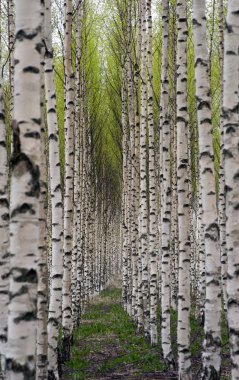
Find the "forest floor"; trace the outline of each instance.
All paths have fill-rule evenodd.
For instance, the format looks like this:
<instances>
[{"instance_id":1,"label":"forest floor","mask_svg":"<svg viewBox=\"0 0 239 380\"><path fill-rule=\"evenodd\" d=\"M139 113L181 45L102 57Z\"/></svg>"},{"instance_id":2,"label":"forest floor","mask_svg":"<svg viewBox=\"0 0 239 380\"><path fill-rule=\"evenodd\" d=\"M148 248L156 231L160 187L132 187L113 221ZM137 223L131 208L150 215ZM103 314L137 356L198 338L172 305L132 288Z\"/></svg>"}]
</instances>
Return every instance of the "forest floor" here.
<instances>
[{"instance_id":1,"label":"forest floor","mask_svg":"<svg viewBox=\"0 0 239 380\"><path fill-rule=\"evenodd\" d=\"M164 380L177 379L177 373L168 372L163 361L162 352L159 345L155 347L151 347L142 334L137 334L135 330L135 326L127 314L123 309L120 302L121 296L121 288L113 286L108 288L95 298L84 314L80 326L74 333L74 343L71 354L71 359L63 368L63 380L82 380L86 379L91 380L115 380L119 379L126 380L160 379ZM193 375L193 380L200 380L200 371L203 333L202 328L192 316L191 321L191 344ZM223 334L222 345L222 375L221 380L230 380L229 348L226 329L223 322L222 329ZM176 343L176 334L177 318L175 313L172 317L172 329L173 349L176 357L177 344Z\"/></svg>"}]
</instances>

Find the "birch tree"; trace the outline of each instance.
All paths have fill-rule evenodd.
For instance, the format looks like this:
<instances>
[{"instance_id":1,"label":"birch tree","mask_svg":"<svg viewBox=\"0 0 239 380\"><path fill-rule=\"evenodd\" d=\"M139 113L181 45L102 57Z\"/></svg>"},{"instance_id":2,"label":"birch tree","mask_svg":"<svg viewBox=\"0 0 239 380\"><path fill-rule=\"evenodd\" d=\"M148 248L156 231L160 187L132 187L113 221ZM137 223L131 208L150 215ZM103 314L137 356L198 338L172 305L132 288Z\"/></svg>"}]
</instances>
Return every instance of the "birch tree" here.
<instances>
[{"instance_id":1,"label":"birch tree","mask_svg":"<svg viewBox=\"0 0 239 380\"><path fill-rule=\"evenodd\" d=\"M239 133L238 96L239 83L238 81L239 59L239 5L237 1L233 0L229 0L228 5L228 12L226 20L225 36L224 67L223 105L224 135L225 182L226 190L226 208L227 256L227 314L229 330L230 345L232 365L232 380L239 380L239 328L238 309L239 303L238 280L239 253L238 236L238 202L239 198L238 185L238 174L239 156L238 151Z\"/></svg>"},{"instance_id":2,"label":"birch tree","mask_svg":"<svg viewBox=\"0 0 239 380\"><path fill-rule=\"evenodd\" d=\"M71 266L72 244L73 211L73 176L74 154L74 145L73 141L74 129L74 76L72 68L72 54L71 50L72 40L72 18L73 12L72 1L68 0L65 4L65 29L64 52L65 80L65 152L65 178L64 201L64 256L63 279L62 310L63 340L62 357L63 361L68 360L70 356L70 346L72 331L72 316L71 293Z\"/></svg>"},{"instance_id":3,"label":"birch tree","mask_svg":"<svg viewBox=\"0 0 239 380\"><path fill-rule=\"evenodd\" d=\"M10 287L9 292L10 296L8 312L8 348L6 356L6 377L10 379L35 379L35 359L37 316L37 285L38 281L37 268L37 263L39 256L39 223L40 169L40 135L41 113L40 101L41 79L40 68L42 43L41 45L42 3L36 0L25 0L16 3L16 17L15 48L14 59L15 63L14 84L14 105L13 138L13 151L11 159L12 170L11 183L11 205L10 210L11 214L10 229Z\"/></svg>"},{"instance_id":4,"label":"birch tree","mask_svg":"<svg viewBox=\"0 0 239 380\"><path fill-rule=\"evenodd\" d=\"M170 169L169 165L170 159L170 121L168 104L169 100L168 77L168 58L169 36L169 0L163 0L162 17L162 58L161 81L160 125L160 132L161 146L160 150L161 160L161 171L160 175L161 189L161 216L160 220L161 224L161 249L162 253L161 262L161 304L162 312L161 335L163 355L165 361L170 368L174 368L174 361L172 352L171 341L170 322L171 318L170 309L170 231L171 199L170 176Z\"/></svg>"},{"instance_id":5,"label":"birch tree","mask_svg":"<svg viewBox=\"0 0 239 380\"><path fill-rule=\"evenodd\" d=\"M49 294L48 332L48 376L53 378L58 379L58 340L59 324L61 320L61 310L63 263L63 220L61 184L59 145L58 125L56 109L56 98L54 78L53 52L52 43L51 18L51 0L45 0L45 33L44 37L45 45L45 70L44 74L45 80L46 107L49 149L49 190L51 198L51 241L52 259L50 271L50 282L51 286Z\"/></svg>"},{"instance_id":6,"label":"birch tree","mask_svg":"<svg viewBox=\"0 0 239 380\"><path fill-rule=\"evenodd\" d=\"M152 71L152 24L151 1L147 0L148 40L148 100L148 134L149 156L149 205L150 209L149 216L149 252L150 268L149 272L150 278L149 282L150 290L150 334L151 344L157 344L158 340L157 325L157 256L156 248L157 228L156 188L155 155L155 137L154 130L153 107L153 93L152 82L153 78Z\"/></svg>"},{"instance_id":7,"label":"birch tree","mask_svg":"<svg viewBox=\"0 0 239 380\"><path fill-rule=\"evenodd\" d=\"M37 329L37 347L36 351L37 355L36 372L36 380L45 380L47 377L47 350L48 346L47 333L48 309L48 279L47 256L47 225L46 221L47 215L47 171L46 148L46 139L44 107L45 93L44 79L43 74L44 58L42 53L41 84L41 151L40 170L41 168L40 185L41 190L40 199L39 222L40 226L39 239L39 250L38 273L38 286L37 309L37 316L38 320Z\"/></svg>"},{"instance_id":8,"label":"birch tree","mask_svg":"<svg viewBox=\"0 0 239 380\"><path fill-rule=\"evenodd\" d=\"M220 379L221 359L220 353L221 349L220 323L221 309L221 297L220 274L221 270L220 261L219 231L216 198L213 145L212 140L212 127L211 98L208 55L206 40L206 28L205 1L194 0L193 5L193 28L195 52L195 70L196 88L197 112L199 131L200 179L202 199L205 249L206 259L205 263L206 277L206 293L204 330L205 334L203 354L203 370L202 377L204 380L208 379Z\"/></svg>"},{"instance_id":9,"label":"birch tree","mask_svg":"<svg viewBox=\"0 0 239 380\"><path fill-rule=\"evenodd\" d=\"M139 229L140 249L140 253L142 265L142 277L141 282L143 306L144 328L146 336L149 334L149 313L148 280L148 218L147 195L147 143L146 139L147 133L147 76L146 72L147 66L147 35L146 0L141 0L142 28L141 61L141 78L140 101L140 218Z\"/></svg>"},{"instance_id":10,"label":"birch tree","mask_svg":"<svg viewBox=\"0 0 239 380\"><path fill-rule=\"evenodd\" d=\"M7 338L7 316L9 296L8 290L9 284L9 215L8 182L9 169L8 171L7 142L7 134L5 118L5 110L3 86L3 78L0 76L0 274L1 272L0 279L0 344L1 366L4 373L5 366L5 358ZM2 67L2 41L0 36L0 67ZM2 2L0 2L0 19L2 16ZM1 26L0 34L1 36L2 28Z\"/></svg>"},{"instance_id":11,"label":"birch tree","mask_svg":"<svg viewBox=\"0 0 239 380\"><path fill-rule=\"evenodd\" d=\"M187 4L186 0L179 0L177 3L177 27L178 31L177 52L177 147L177 180L178 202L178 235L179 239L178 294L178 325L177 327L178 341L179 380L192 380L191 370L190 347L190 323L189 319L190 315L190 207L189 184L189 168L188 145L188 123L187 100L187 40L188 36L187 17Z\"/></svg>"}]
</instances>

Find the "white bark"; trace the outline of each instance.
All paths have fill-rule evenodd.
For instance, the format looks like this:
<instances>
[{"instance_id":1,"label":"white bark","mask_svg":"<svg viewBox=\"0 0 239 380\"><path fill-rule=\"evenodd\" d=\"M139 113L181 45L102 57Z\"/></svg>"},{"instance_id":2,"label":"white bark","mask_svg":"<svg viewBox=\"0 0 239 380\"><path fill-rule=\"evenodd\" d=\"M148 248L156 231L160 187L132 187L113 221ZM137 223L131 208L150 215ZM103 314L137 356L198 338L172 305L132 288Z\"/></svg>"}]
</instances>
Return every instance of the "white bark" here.
<instances>
[{"instance_id":1,"label":"white bark","mask_svg":"<svg viewBox=\"0 0 239 380\"><path fill-rule=\"evenodd\" d=\"M228 5L228 12L226 20L224 62L224 77L223 100L224 136L225 181L226 197L226 208L227 256L228 261L227 278L227 317L229 329L230 346L232 365L232 380L239 380L239 375L239 300L238 279L239 257L239 247L238 236L239 236L238 223L239 197L238 184L239 153L238 155L239 133L238 94L239 86L238 71L239 73L239 5L237 0L229 0Z\"/></svg>"},{"instance_id":2,"label":"white bark","mask_svg":"<svg viewBox=\"0 0 239 380\"><path fill-rule=\"evenodd\" d=\"M48 303L48 279L47 256L47 225L46 221L47 215L47 168L46 151L44 109L45 86L44 85L43 68L41 70L41 117L42 121L41 130L41 160L40 164L41 172L40 182L41 188L39 217L40 229L38 271L38 279L39 277L38 286L37 311L37 317L38 321L37 326L37 359L36 380L45 380L47 377L47 354L48 342L47 337ZM40 64L43 66L44 61Z\"/></svg>"},{"instance_id":3,"label":"white bark","mask_svg":"<svg viewBox=\"0 0 239 380\"><path fill-rule=\"evenodd\" d=\"M222 283L223 297L223 301L224 309L226 312L227 296L226 292L227 272L227 259L226 236L226 211L225 188L224 158L223 149L224 151L224 133L223 124L224 124L222 112L221 112L220 117L220 135L221 133L220 142L220 158L219 181L219 206L218 204L219 211L220 233L221 262ZM219 0L219 13L218 17L219 39L219 46L220 72L221 76L220 81L220 100L221 110L223 105L223 73L224 51L224 7L223 0Z\"/></svg>"},{"instance_id":4,"label":"white bark","mask_svg":"<svg viewBox=\"0 0 239 380\"><path fill-rule=\"evenodd\" d=\"M0 79L0 350L2 371L4 372L5 363L4 363L7 339L7 309L9 298L9 222L9 210L8 187L8 175L9 175L7 151L7 134L5 120L5 113L4 96L2 83L2 79ZM2 41L0 41L0 68L2 62L1 57ZM2 8L0 10L0 15L2 18ZM0 2L0 8L3 5Z\"/></svg>"},{"instance_id":5,"label":"white bark","mask_svg":"<svg viewBox=\"0 0 239 380\"><path fill-rule=\"evenodd\" d=\"M25 0L16 3L16 26L14 59L15 63L14 86L14 110L12 168L11 195L10 248L11 259L10 264L10 299L8 311L8 348L6 358L6 379L19 380L27 379L35 380L35 361L37 317L37 285L38 281L37 268L37 262L39 258L39 223L40 169L40 136L41 114L40 100L41 80L40 68L41 56L41 27L42 21L41 2L36 0Z\"/></svg>"},{"instance_id":6,"label":"white bark","mask_svg":"<svg viewBox=\"0 0 239 380\"><path fill-rule=\"evenodd\" d=\"M63 329L62 352L62 361L69 360L70 356L70 345L72 333L72 314L71 291L71 266L72 244L73 210L73 180L74 176L73 172L74 162L74 144L73 140L74 134L74 76L72 68L72 54L71 50L72 44L72 22L73 8L71 0L67 0L65 4L65 28L64 51L65 84L65 119L64 123L65 133L65 178L64 201L64 254L63 277L62 304L62 323Z\"/></svg>"},{"instance_id":7,"label":"white bark","mask_svg":"<svg viewBox=\"0 0 239 380\"><path fill-rule=\"evenodd\" d=\"M188 36L187 17L187 4L186 0L177 0L177 27L178 31L177 52L177 181L178 203L178 236L179 240L178 293L178 324L177 329L179 376L179 380L192 380L191 372L190 345L190 252L190 213L189 180L189 166L188 143L188 122L187 99L187 40Z\"/></svg>"},{"instance_id":8,"label":"white bark","mask_svg":"<svg viewBox=\"0 0 239 380\"><path fill-rule=\"evenodd\" d=\"M171 342L170 321L171 317L170 312L171 305L170 304L170 226L171 204L170 171L170 125L168 105L169 98L168 93L168 57L169 35L169 4L168 0L163 0L162 21L162 31L163 35L162 58L161 85L160 123L161 137L160 149L161 159L161 244L161 249L162 253L161 264L161 310L162 314L161 335L163 354L165 362L170 368L174 368L174 361L172 351Z\"/></svg>"},{"instance_id":9,"label":"white bark","mask_svg":"<svg viewBox=\"0 0 239 380\"><path fill-rule=\"evenodd\" d=\"M155 135L154 130L153 107L153 92L152 53L152 21L151 6L152 8L151 0L147 0L147 5L148 38L148 132L149 166L149 206L150 210L149 215L149 249L150 271L149 269L150 277L149 283L150 289L150 335L151 345L158 344L157 321L157 270L157 252L156 248L157 230L157 218L156 195L156 187L155 154Z\"/></svg>"},{"instance_id":10,"label":"white bark","mask_svg":"<svg viewBox=\"0 0 239 380\"><path fill-rule=\"evenodd\" d=\"M51 252L52 258L50 274L49 310L48 321L48 376L57 379L59 378L58 371L58 353L57 349L58 343L59 324L61 321L61 308L62 286L63 260L63 243L62 239L63 233L63 226L61 182L59 148L59 142L57 118L56 107L56 98L54 80L53 51L52 46L51 17L51 0L45 0L45 79L46 102L47 120L49 148L49 192L51 196Z\"/></svg>"},{"instance_id":11,"label":"white bark","mask_svg":"<svg viewBox=\"0 0 239 380\"><path fill-rule=\"evenodd\" d=\"M208 54L206 40L206 29L205 0L194 0L193 5L193 26L195 53L195 71L196 87L197 111L199 134L200 176L200 180L202 196L202 201L204 232L205 249L206 289L205 316L204 332L205 332L203 359L203 368L202 379L220 379L221 357L220 317L221 315L221 292L220 279L221 275L219 235L218 217L217 212L215 182L212 130L211 100L209 70Z\"/></svg>"},{"instance_id":12,"label":"white bark","mask_svg":"<svg viewBox=\"0 0 239 380\"><path fill-rule=\"evenodd\" d=\"M149 335L149 296L148 292L149 288L148 263L148 217L147 194L147 142L146 138L147 134L147 77L146 73L147 63L147 31L146 8L146 0L141 0L142 24L141 64L141 78L140 101L140 174L140 219L139 228L140 250L140 254L142 265L142 275L141 284L143 305L143 316L144 318L143 325L146 336Z\"/></svg>"}]
</instances>

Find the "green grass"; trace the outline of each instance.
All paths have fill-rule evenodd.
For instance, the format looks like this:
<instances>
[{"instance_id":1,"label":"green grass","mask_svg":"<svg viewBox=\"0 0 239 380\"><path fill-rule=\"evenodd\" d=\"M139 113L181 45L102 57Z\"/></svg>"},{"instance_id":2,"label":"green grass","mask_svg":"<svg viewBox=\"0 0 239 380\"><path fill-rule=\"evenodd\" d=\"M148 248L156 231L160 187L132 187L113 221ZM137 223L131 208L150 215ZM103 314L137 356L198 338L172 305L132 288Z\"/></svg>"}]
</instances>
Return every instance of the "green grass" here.
<instances>
[{"instance_id":1,"label":"green grass","mask_svg":"<svg viewBox=\"0 0 239 380\"><path fill-rule=\"evenodd\" d=\"M87 311L83 316L83 322L79 328L74 332L74 345L72 349L72 359L66 364L72 371L70 379L93 379L92 375L98 376L103 373L123 370L129 368L133 368L135 374L140 373L159 371L165 370L159 354L160 347L151 347L150 343L145 341L144 335L135 333L135 326L120 304L121 291L118 289L108 289L101 293L100 298L96 304L91 305ZM96 356L101 354L106 352L106 355L96 360L91 358ZM92 372L92 361L94 361L94 372Z\"/></svg>"},{"instance_id":2,"label":"green grass","mask_svg":"<svg viewBox=\"0 0 239 380\"><path fill-rule=\"evenodd\" d=\"M83 316L83 322L79 328L74 332L74 345L72 348L72 359L66 364L71 371L69 379L75 380L96 379L107 373L119 372L127 372L135 376L158 371L166 371L162 356L160 341L158 346L152 347L142 334L137 334L135 325L120 305L121 289L107 289L101 293L96 302L90 306ZM194 315L194 309L190 317L191 337L191 351L193 364L195 373L200 371L203 337L203 327L199 324ZM229 369L229 364L228 355L229 351L227 331L227 327L225 321L225 316L222 316L222 369ZM172 310L171 317L171 331L173 352L176 359L177 357L177 312ZM222 373L222 380L230 380L229 376ZM159 338L160 336L160 325L159 327Z\"/></svg>"}]
</instances>

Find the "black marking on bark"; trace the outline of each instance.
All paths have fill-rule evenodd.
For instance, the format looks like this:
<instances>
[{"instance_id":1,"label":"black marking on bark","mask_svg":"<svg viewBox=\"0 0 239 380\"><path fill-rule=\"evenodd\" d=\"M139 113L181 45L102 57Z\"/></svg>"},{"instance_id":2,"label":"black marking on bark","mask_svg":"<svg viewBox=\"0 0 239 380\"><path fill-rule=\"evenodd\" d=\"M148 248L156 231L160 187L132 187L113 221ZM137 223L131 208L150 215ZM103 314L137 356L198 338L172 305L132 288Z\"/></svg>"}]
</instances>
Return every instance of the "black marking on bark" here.
<instances>
[{"instance_id":1,"label":"black marking on bark","mask_svg":"<svg viewBox=\"0 0 239 380\"><path fill-rule=\"evenodd\" d=\"M227 302L228 309L229 308L233 306L237 306L238 308L239 304L239 300L238 300L234 298L229 298Z\"/></svg>"},{"instance_id":2,"label":"black marking on bark","mask_svg":"<svg viewBox=\"0 0 239 380\"><path fill-rule=\"evenodd\" d=\"M39 68L38 68L34 66L28 66L24 68L23 71L25 73L29 73L38 74L40 72Z\"/></svg>"},{"instance_id":3,"label":"black marking on bark","mask_svg":"<svg viewBox=\"0 0 239 380\"><path fill-rule=\"evenodd\" d=\"M41 118L32 118L32 121L38 125L41 125L42 122Z\"/></svg>"},{"instance_id":4,"label":"black marking on bark","mask_svg":"<svg viewBox=\"0 0 239 380\"><path fill-rule=\"evenodd\" d=\"M11 124L13 135L13 150L12 159L16 156L18 156L21 152L20 132L19 126L18 125L16 121L16 120L13 119Z\"/></svg>"},{"instance_id":5,"label":"black marking on bark","mask_svg":"<svg viewBox=\"0 0 239 380\"><path fill-rule=\"evenodd\" d=\"M28 289L29 290L27 286L25 285L23 285L19 290L19 291L14 293L10 291L9 294L9 299L12 300L14 298L22 295L28 293Z\"/></svg>"},{"instance_id":6,"label":"black marking on bark","mask_svg":"<svg viewBox=\"0 0 239 380\"><path fill-rule=\"evenodd\" d=\"M27 30L21 30L23 29L19 30L16 34L16 40L23 41L25 39L31 40L37 36L38 32L37 30L33 30L30 32L25 31Z\"/></svg>"},{"instance_id":7,"label":"black marking on bark","mask_svg":"<svg viewBox=\"0 0 239 380\"><path fill-rule=\"evenodd\" d=\"M60 191L61 189L61 185L59 184L55 187L54 192Z\"/></svg>"},{"instance_id":8,"label":"black marking on bark","mask_svg":"<svg viewBox=\"0 0 239 380\"><path fill-rule=\"evenodd\" d=\"M223 151L224 157L227 158L232 158L233 156L230 150L224 148Z\"/></svg>"},{"instance_id":9,"label":"black marking on bark","mask_svg":"<svg viewBox=\"0 0 239 380\"><path fill-rule=\"evenodd\" d=\"M24 137L38 139L40 139L40 133L36 131L31 131L33 132L29 132L25 133Z\"/></svg>"},{"instance_id":10,"label":"black marking on bark","mask_svg":"<svg viewBox=\"0 0 239 380\"><path fill-rule=\"evenodd\" d=\"M201 64L202 66L207 67L208 66L206 61L204 60L200 57L199 56L196 60L195 65L196 68L198 64Z\"/></svg>"},{"instance_id":11,"label":"black marking on bark","mask_svg":"<svg viewBox=\"0 0 239 380\"><path fill-rule=\"evenodd\" d=\"M43 47L43 44L41 43L37 43L35 47L36 50L40 55Z\"/></svg>"},{"instance_id":12,"label":"black marking on bark","mask_svg":"<svg viewBox=\"0 0 239 380\"><path fill-rule=\"evenodd\" d=\"M28 356L27 358L27 362L26 364L22 364L18 362L11 358L6 358L6 372L20 373L24 376L23 379L24 380L35 380L35 367L34 365L32 369L31 367L33 366L29 366L29 363L34 363L34 356Z\"/></svg>"},{"instance_id":13,"label":"black marking on bark","mask_svg":"<svg viewBox=\"0 0 239 380\"><path fill-rule=\"evenodd\" d=\"M233 336L234 335L238 337L239 339L239 330L237 330L233 328L229 328L229 336Z\"/></svg>"},{"instance_id":14,"label":"black marking on bark","mask_svg":"<svg viewBox=\"0 0 239 380\"><path fill-rule=\"evenodd\" d=\"M8 222L10 217L9 213L4 213L1 217L2 220L7 222L7 220Z\"/></svg>"},{"instance_id":15,"label":"black marking on bark","mask_svg":"<svg viewBox=\"0 0 239 380\"><path fill-rule=\"evenodd\" d=\"M48 113L56 113L56 112L55 108L50 108L48 111Z\"/></svg>"},{"instance_id":16,"label":"black marking on bark","mask_svg":"<svg viewBox=\"0 0 239 380\"><path fill-rule=\"evenodd\" d=\"M9 204L8 199L4 198L1 198L0 201L0 205L1 207L5 207L8 208L9 206Z\"/></svg>"},{"instance_id":17,"label":"black marking on bark","mask_svg":"<svg viewBox=\"0 0 239 380\"><path fill-rule=\"evenodd\" d=\"M201 109L206 108L210 110L211 108L210 102L208 101L203 100L199 102L198 106L198 110L203 110Z\"/></svg>"},{"instance_id":18,"label":"black marking on bark","mask_svg":"<svg viewBox=\"0 0 239 380\"><path fill-rule=\"evenodd\" d=\"M57 136L54 134L50 134L49 136L49 140L53 140L57 142L58 140Z\"/></svg>"},{"instance_id":19,"label":"black marking on bark","mask_svg":"<svg viewBox=\"0 0 239 380\"><path fill-rule=\"evenodd\" d=\"M7 336L2 334L0 334L0 340L2 343L6 343L7 341Z\"/></svg>"},{"instance_id":20,"label":"black marking on bark","mask_svg":"<svg viewBox=\"0 0 239 380\"><path fill-rule=\"evenodd\" d=\"M227 127L226 128L225 134L226 132L226 134L230 134L235 132L235 126L231 125Z\"/></svg>"},{"instance_id":21,"label":"black marking on bark","mask_svg":"<svg viewBox=\"0 0 239 380\"><path fill-rule=\"evenodd\" d=\"M239 180L239 171L237 171L233 177L234 180L237 181Z\"/></svg>"},{"instance_id":22,"label":"black marking on bark","mask_svg":"<svg viewBox=\"0 0 239 380\"><path fill-rule=\"evenodd\" d=\"M56 274L52 276L52 279L58 279L56 278L62 279L62 274Z\"/></svg>"},{"instance_id":23,"label":"black marking on bark","mask_svg":"<svg viewBox=\"0 0 239 380\"><path fill-rule=\"evenodd\" d=\"M14 281L20 283L35 283L35 285L38 281L38 278L36 270L32 269L18 268L13 267L11 271L14 273Z\"/></svg>"},{"instance_id":24,"label":"black marking on bark","mask_svg":"<svg viewBox=\"0 0 239 380\"><path fill-rule=\"evenodd\" d=\"M28 212L32 215L33 215L35 214L35 210L33 209L33 205L27 203L23 203L22 205L14 209L11 214L11 218L13 218L18 214L24 214Z\"/></svg>"},{"instance_id":25,"label":"black marking on bark","mask_svg":"<svg viewBox=\"0 0 239 380\"><path fill-rule=\"evenodd\" d=\"M14 322L17 324L23 321L29 322L31 321L35 321L37 318L37 314L36 310L31 311L22 313L21 313L19 317L14 318Z\"/></svg>"}]
</instances>

